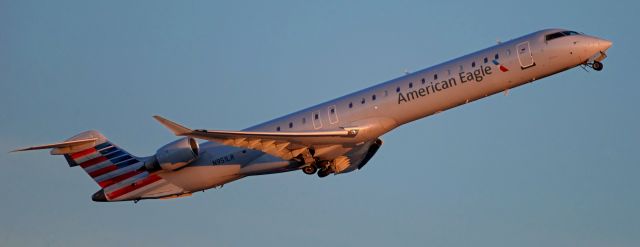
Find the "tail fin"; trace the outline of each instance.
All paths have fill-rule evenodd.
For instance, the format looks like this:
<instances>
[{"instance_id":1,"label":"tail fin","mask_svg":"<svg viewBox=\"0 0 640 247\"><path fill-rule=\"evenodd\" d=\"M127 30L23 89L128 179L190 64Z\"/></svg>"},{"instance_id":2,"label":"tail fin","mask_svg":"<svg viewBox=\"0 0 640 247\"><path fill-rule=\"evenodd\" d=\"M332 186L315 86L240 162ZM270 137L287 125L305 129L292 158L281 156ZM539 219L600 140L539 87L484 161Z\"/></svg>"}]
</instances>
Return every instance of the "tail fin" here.
<instances>
[{"instance_id":1,"label":"tail fin","mask_svg":"<svg viewBox=\"0 0 640 247\"><path fill-rule=\"evenodd\" d=\"M134 156L112 143L98 131L91 130L83 132L63 142L59 143L31 147L19 149L13 151L22 151L52 148L51 155L63 155L67 161L70 167L80 166L102 189L94 194L92 198L95 201L113 201L139 199L141 194L151 188L157 186L148 186L163 179L155 174L150 174L145 168L144 164L145 158L141 158Z\"/></svg>"},{"instance_id":2,"label":"tail fin","mask_svg":"<svg viewBox=\"0 0 640 247\"><path fill-rule=\"evenodd\" d=\"M93 145L81 150L77 150L63 153L70 167L80 166L102 189L125 180L136 177L142 177L147 175L144 168L144 163L142 159L134 156L110 142L103 135L96 131L86 131L71 138L67 141L90 139L96 139ZM51 154L58 154L59 149L52 149Z\"/></svg>"}]
</instances>

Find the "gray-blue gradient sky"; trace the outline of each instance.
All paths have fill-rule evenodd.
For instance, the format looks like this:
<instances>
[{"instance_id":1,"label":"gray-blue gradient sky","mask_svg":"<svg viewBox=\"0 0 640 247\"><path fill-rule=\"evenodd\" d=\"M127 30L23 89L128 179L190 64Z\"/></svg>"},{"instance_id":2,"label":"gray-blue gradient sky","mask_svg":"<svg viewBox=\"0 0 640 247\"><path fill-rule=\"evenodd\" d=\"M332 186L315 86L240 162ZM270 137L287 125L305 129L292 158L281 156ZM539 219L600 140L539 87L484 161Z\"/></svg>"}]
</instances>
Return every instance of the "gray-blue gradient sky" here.
<instances>
[{"instance_id":1,"label":"gray-blue gradient sky","mask_svg":"<svg viewBox=\"0 0 640 247\"><path fill-rule=\"evenodd\" d=\"M637 1L484 1L437 3L426 1L319 1L315 2L229 1L0 1L0 246L529 246L640 246L640 130L638 66L640 33ZM156 113L197 128L241 129L401 75L406 70L413 71L496 44L496 39L505 40L548 27L568 28L613 40L603 72L587 72L577 68L495 96L412 123L384 136L385 144L363 171L320 179L297 172L249 178L186 199L117 203L94 203L89 198L99 187L79 169L70 169L61 157L50 157L47 152L6 154L16 147L60 141L86 129L96 129L134 154L148 155L175 138L150 117Z\"/></svg>"}]
</instances>

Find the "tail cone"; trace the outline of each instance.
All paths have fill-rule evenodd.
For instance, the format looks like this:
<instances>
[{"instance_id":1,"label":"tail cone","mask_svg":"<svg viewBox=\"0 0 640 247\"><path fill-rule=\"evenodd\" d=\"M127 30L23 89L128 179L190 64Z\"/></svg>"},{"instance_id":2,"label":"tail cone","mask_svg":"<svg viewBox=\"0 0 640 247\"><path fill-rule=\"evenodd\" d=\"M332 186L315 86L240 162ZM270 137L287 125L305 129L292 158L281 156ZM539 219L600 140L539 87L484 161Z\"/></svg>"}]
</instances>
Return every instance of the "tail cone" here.
<instances>
[{"instance_id":1,"label":"tail cone","mask_svg":"<svg viewBox=\"0 0 640 247\"><path fill-rule=\"evenodd\" d=\"M103 188L92 195L92 200L96 202L106 202L107 200L106 196L105 196Z\"/></svg>"}]
</instances>

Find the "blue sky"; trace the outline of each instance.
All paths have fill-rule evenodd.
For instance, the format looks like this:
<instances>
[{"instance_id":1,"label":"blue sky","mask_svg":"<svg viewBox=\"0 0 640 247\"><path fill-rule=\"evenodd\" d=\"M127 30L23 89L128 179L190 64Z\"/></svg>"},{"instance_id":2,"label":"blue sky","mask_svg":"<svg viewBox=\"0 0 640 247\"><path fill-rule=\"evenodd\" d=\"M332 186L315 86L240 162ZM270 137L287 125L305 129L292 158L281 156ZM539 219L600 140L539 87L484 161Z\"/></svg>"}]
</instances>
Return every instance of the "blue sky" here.
<instances>
[{"instance_id":1,"label":"blue sky","mask_svg":"<svg viewBox=\"0 0 640 247\"><path fill-rule=\"evenodd\" d=\"M206 246L640 246L640 155L637 60L638 54L637 2L567 1L486 1L435 3L424 1L212 2L200 1L10 1L0 1L0 150L0 246L174 246L179 245ZM297 172L249 178L186 199L132 203L94 203L89 196L99 188L79 169L69 169L62 157L53 157L44 152L9 154L5 152L17 147L60 141L86 129L96 129L134 154L148 155L175 138L150 117L159 114L197 128L241 129L380 82L493 45L498 40L506 40L548 27L568 28L613 40L603 72L587 72L577 68L498 95L409 124L383 136L385 144L363 171L320 179Z\"/></svg>"}]
</instances>

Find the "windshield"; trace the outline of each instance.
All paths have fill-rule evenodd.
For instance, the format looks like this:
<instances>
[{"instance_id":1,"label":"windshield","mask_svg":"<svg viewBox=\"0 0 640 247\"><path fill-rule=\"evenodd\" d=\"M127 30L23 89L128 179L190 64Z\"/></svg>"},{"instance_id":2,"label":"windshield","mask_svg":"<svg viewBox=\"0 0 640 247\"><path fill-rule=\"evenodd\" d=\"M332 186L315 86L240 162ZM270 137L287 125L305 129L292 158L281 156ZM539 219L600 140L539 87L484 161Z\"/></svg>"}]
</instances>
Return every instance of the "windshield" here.
<instances>
[{"instance_id":1,"label":"windshield","mask_svg":"<svg viewBox=\"0 0 640 247\"><path fill-rule=\"evenodd\" d=\"M578 35L581 34L575 31L560 31L562 32L558 32L546 35L545 37L546 41L547 41L559 38L566 36Z\"/></svg>"}]
</instances>

